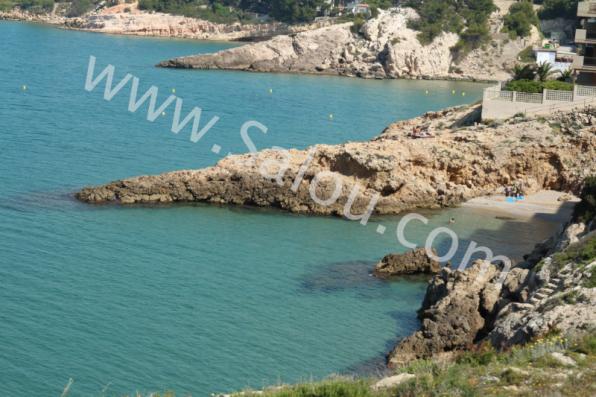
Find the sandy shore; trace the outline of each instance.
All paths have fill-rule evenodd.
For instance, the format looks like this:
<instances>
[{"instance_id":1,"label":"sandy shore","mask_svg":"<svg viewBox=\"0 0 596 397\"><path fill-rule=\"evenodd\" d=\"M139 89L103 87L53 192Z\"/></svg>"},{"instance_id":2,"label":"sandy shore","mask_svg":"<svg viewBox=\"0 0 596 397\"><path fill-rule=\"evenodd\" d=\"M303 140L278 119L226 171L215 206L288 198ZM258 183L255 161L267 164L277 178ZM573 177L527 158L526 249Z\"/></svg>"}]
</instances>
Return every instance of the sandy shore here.
<instances>
[{"instance_id":1,"label":"sandy shore","mask_svg":"<svg viewBox=\"0 0 596 397\"><path fill-rule=\"evenodd\" d=\"M536 217L547 217L551 220L555 220L561 223L565 223L570 218L573 208L579 199L571 194L555 191L543 190L527 196L522 200L518 200L514 202L507 202L505 195L494 195L475 198L463 203L462 207L481 209L496 216L503 217L508 217L518 219L528 219Z\"/></svg>"}]
</instances>

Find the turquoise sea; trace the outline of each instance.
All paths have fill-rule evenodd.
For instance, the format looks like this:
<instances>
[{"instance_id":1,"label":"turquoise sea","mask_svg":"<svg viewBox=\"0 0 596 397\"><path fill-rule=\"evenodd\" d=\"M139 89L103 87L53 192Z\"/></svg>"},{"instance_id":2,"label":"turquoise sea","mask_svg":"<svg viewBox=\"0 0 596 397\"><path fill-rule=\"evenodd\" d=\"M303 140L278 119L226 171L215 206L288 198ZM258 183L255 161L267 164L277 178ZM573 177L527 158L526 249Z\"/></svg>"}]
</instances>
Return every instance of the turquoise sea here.
<instances>
[{"instance_id":1,"label":"turquoise sea","mask_svg":"<svg viewBox=\"0 0 596 397\"><path fill-rule=\"evenodd\" d=\"M396 340L417 328L415 312L425 291L425 280L378 281L367 275L375 261L390 251L402 251L392 232L398 217L375 218L368 226L335 218L300 216L263 209L186 205L151 207L88 206L74 201L71 194L79 188L124 177L213 165L222 155L247 151L238 131L246 120L257 120L268 127L268 134L252 134L257 147L304 147L316 143L334 143L372 138L391 122L428 111L480 99L482 84L414 81L370 81L343 78L208 71L165 70L153 67L158 61L176 56L219 50L233 44L114 36L61 30L34 24L0 22L0 384L6 396L59 396L70 378L73 382L68 396L120 396L126 393L174 390L181 395L205 396L210 393L323 377L331 373L373 371ZM96 56L98 69L114 64L117 82L127 72L139 77L141 92L155 84L163 97L175 89L186 105L203 108L202 124L215 115L221 119L198 144L190 143L188 127L177 135L171 134L169 113L150 124L141 110L133 114L128 111L128 87L109 102L102 98L103 83L93 93L83 90L89 56ZM452 228L463 238L520 255L549 233L553 225L542 219L538 234L526 223L495 219L470 210L456 209L429 213L431 226L413 225L407 237L421 242L433 226L445 224L452 215L459 220ZM374 229L381 223L391 231L381 236ZM213 143L223 147L219 156L210 151Z\"/></svg>"}]
</instances>

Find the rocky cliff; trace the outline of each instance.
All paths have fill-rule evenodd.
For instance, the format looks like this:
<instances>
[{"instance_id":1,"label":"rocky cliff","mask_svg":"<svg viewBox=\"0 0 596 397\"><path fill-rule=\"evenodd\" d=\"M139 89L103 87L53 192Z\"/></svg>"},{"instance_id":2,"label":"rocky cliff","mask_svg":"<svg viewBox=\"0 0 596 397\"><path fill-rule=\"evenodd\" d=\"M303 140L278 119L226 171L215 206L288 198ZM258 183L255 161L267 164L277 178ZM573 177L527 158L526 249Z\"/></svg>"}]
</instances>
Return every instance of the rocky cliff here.
<instances>
[{"instance_id":1,"label":"rocky cliff","mask_svg":"<svg viewBox=\"0 0 596 397\"><path fill-rule=\"evenodd\" d=\"M124 204L162 202L187 202L198 201L275 207L299 213L346 215L346 207L350 214L362 214L374 204L374 213L389 214L415 208L436 208L453 205L474 197L496 192L505 184L520 180L528 193L541 189L576 191L585 177L596 172L596 129L590 108L583 113L554 115L552 120L515 118L503 123L487 125L475 123L479 110L478 105L428 113L417 118L392 124L379 136L368 142L353 142L335 146L317 145L307 150L266 150L253 154L227 156L212 167L199 170L177 171L155 176L144 176L113 182L103 186L85 188L76 194L80 200L92 203L116 202ZM426 129L432 137L415 139L410 135L415 128Z\"/></svg>"},{"instance_id":2,"label":"rocky cliff","mask_svg":"<svg viewBox=\"0 0 596 397\"><path fill-rule=\"evenodd\" d=\"M407 27L408 20L418 18L416 12L408 7L381 12L379 16L368 21L355 34L352 23L336 25L292 35L279 36L268 41L208 54L182 57L162 62L158 66L203 69L224 69L269 72L283 72L338 75L371 78L412 78L494 80L503 79L508 76L506 70L514 64L520 51L539 39L536 29L530 38L511 40L500 33L502 26L502 13L496 12L491 19L492 40L490 44L472 52L456 65L453 58L451 48L460 40L457 34L444 32L428 45L422 45L417 38L418 32Z\"/></svg>"},{"instance_id":3,"label":"rocky cliff","mask_svg":"<svg viewBox=\"0 0 596 397\"><path fill-rule=\"evenodd\" d=\"M500 349L526 343L554 332L561 334L568 338L573 338L596 331L596 218L586 224L582 222L570 223L557 235L537 246L532 254L506 274L503 283L501 268L478 261L471 267L463 271L452 270L446 266L429 284L424 301L419 313L421 324L420 330L401 341L388 356L389 366L400 366L416 359L433 357L437 359L448 357L459 351L468 350L478 343L487 342Z\"/></svg>"}]
</instances>

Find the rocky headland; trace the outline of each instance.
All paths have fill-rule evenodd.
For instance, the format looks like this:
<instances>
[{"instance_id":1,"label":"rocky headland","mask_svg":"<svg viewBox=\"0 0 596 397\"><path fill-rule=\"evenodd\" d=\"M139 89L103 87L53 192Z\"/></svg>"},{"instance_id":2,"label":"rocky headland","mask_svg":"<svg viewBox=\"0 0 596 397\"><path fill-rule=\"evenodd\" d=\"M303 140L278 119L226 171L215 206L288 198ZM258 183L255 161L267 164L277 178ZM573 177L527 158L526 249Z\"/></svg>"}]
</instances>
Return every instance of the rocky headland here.
<instances>
[{"instance_id":1,"label":"rocky headland","mask_svg":"<svg viewBox=\"0 0 596 397\"><path fill-rule=\"evenodd\" d=\"M355 215L365 213L374 205L373 213L394 214L416 208L437 208L456 205L472 198L498 192L504 184L521 183L528 194L543 189L578 192L583 180L596 172L596 142L594 110L588 109L581 112L555 115L549 120L538 118L513 118L503 123L478 124L479 105L473 105L431 112L417 118L392 124L376 138L366 142L354 142L338 145L317 145L305 150L265 150L252 154L232 155L205 169L176 171L154 176L143 176L112 182L102 186L84 188L76 194L78 199L90 203L117 203L124 204L147 203L199 202L275 207L293 212L326 215ZM414 128L426 129L432 137L415 139L411 135Z\"/></svg>"},{"instance_id":2,"label":"rocky headland","mask_svg":"<svg viewBox=\"0 0 596 397\"><path fill-rule=\"evenodd\" d=\"M356 31L352 23L340 24L290 35L280 35L270 40L221 51L216 53L181 57L161 62L158 66L165 67L203 69L220 69L262 72L279 72L336 75L369 78L414 78L494 81L509 78L509 71L517 61L519 52L525 48L540 41L540 36L534 27L529 38L511 40L508 36L500 33L503 25L503 16L511 2L506 2L490 18L491 43L471 52L456 62L451 49L460 40L456 33L443 33L427 45L422 45L417 38L418 32L408 27L408 20L419 18L412 8L400 8L383 11L375 18L369 20Z\"/></svg>"}]
</instances>

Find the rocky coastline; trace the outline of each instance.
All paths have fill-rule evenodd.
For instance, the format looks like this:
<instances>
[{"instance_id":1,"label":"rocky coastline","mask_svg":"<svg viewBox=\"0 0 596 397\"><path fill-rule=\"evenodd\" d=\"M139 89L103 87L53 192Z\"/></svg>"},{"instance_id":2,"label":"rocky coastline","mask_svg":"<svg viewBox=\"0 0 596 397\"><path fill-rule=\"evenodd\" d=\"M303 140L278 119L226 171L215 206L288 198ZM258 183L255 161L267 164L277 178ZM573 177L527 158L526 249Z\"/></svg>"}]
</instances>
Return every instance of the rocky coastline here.
<instances>
[{"instance_id":1,"label":"rocky coastline","mask_svg":"<svg viewBox=\"0 0 596 397\"><path fill-rule=\"evenodd\" d=\"M435 208L455 205L472 198L496 193L504 183L520 182L528 194L545 188L582 194L586 180L596 173L596 110L588 108L572 113L555 113L549 119L517 117L501 122L478 122L479 104L446 109L392 124L369 142L352 142L341 145L317 145L306 150L266 150L252 154L228 156L212 167L200 170L177 171L155 176L141 176L83 189L75 194L78 199L88 203L117 203L121 205L204 201L212 203L277 207L288 211L321 215L346 215L346 204L350 215L363 214L377 196L374 213L393 214L416 208ZM463 271L445 267L439 268L431 261L414 261L420 253L384 258L376 268L379 277L421 271L436 273L430 281L419 314L421 328L396 344L387 357L388 367L395 371L421 359L450 362L463 352L475 350L487 344L501 350L526 343L554 332L573 338L596 330L596 289L594 285L596 226L595 219L581 220L576 215L558 234L539 244L521 263L504 273L502 266L478 261ZM416 378L401 374L379 381L393 386ZM423 127L431 136L417 139L411 132ZM358 195L351 198L353 186L358 186ZM313 192L324 204L313 200ZM342 186L337 195L338 180Z\"/></svg>"},{"instance_id":2,"label":"rocky coastline","mask_svg":"<svg viewBox=\"0 0 596 397\"><path fill-rule=\"evenodd\" d=\"M417 118L392 124L376 138L366 142L354 142L338 145L317 145L305 150L266 150L252 154L234 155L222 159L214 166L205 169L176 171L159 175L138 177L112 182L105 185L85 188L75 194L78 199L90 203L116 203L123 204L148 203L200 202L273 207L297 213L346 216L362 215L371 209L376 214L394 214L417 208L438 208L456 205L473 198L499 192L503 185L515 182L522 183L526 192L530 193L543 189L578 192L583 180L596 172L596 140L591 109L575 113L553 115L551 120L514 118L502 123L478 124L479 105L446 109L439 112L431 112ZM427 129L432 137L415 140L411 135L415 128Z\"/></svg>"},{"instance_id":3,"label":"rocky coastline","mask_svg":"<svg viewBox=\"0 0 596 397\"><path fill-rule=\"evenodd\" d=\"M524 344L553 332L572 338L596 330L596 290L593 276L596 272L596 218L585 221L570 220L558 234L537 245L524 261L511 269L501 284L500 279L502 267L478 261L464 272L445 267L430 281L419 315L421 322L420 330L400 341L388 356L388 365L398 367L417 359L432 358L438 360L448 359L456 353L468 350L486 342L498 349L506 349L515 345Z\"/></svg>"},{"instance_id":4,"label":"rocky coastline","mask_svg":"<svg viewBox=\"0 0 596 397\"><path fill-rule=\"evenodd\" d=\"M266 39L281 34L293 34L304 31L324 27L332 24L333 20L322 20L308 24L292 25L277 22L245 24L237 23L228 24L212 22L200 19L162 13L139 11L137 3L125 3L106 8L77 17L67 17L58 8L50 13L32 13L17 9L6 11L0 11L0 20L11 20L42 23L56 26L61 28L110 34L176 38L219 41L254 41Z\"/></svg>"},{"instance_id":5,"label":"rocky coastline","mask_svg":"<svg viewBox=\"0 0 596 397\"><path fill-rule=\"evenodd\" d=\"M408 27L408 21L419 17L412 8L398 8L380 12L376 18L371 19L358 29L351 23L339 24L290 35L281 35L268 40L214 53L180 57L161 62L157 66L174 68L239 70L246 71L315 74L382 79L393 79L397 78L484 81L506 80L510 76L509 71L517 61L519 52L541 40L535 27L529 38L512 40L501 35L504 13L500 10L494 13L490 21L492 40L490 45L473 51L457 62L451 50L459 40L459 35L452 33L442 33L429 45L422 45L417 38L418 32Z\"/></svg>"}]
</instances>

